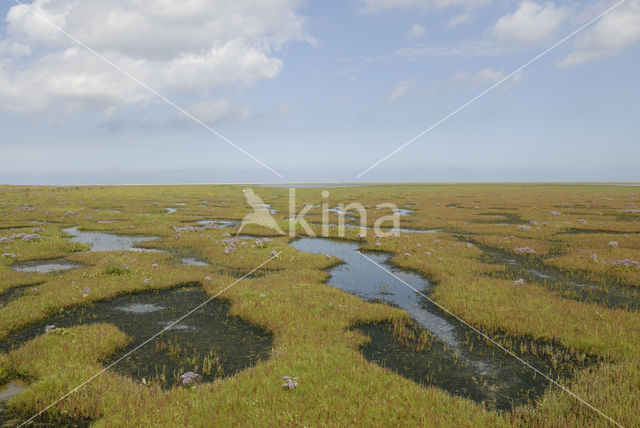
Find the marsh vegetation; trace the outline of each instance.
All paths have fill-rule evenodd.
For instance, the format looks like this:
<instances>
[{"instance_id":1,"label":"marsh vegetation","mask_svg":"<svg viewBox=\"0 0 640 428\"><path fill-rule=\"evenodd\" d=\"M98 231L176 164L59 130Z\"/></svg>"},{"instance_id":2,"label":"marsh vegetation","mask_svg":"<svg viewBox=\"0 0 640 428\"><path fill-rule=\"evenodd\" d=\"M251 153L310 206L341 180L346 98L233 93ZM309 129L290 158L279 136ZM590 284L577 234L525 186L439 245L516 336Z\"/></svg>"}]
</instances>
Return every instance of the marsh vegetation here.
<instances>
[{"instance_id":1,"label":"marsh vegetation","mask_svg":"<svg viewBox=\"0 0 640 428\"><path fill-rule=\"evenodd\" d=\"M236 237L242 218L251 212L240 186L86 187L0 187L0 381L3 385L0 418L10 425L26 419L210 297L224 293L47 411L41 422L116 425L203 425L214 419L218 425L365 425L526 426L604 426L606 419L490 344L428 300L436 302L494 339L625 427L640 425L636 409L640 383L640 314L638 310L640 283L640 204L634 187L589 185L391 185L297 189L298 206L313 205L304 219L320 235L323 205L358 202L367 207L390 201L403 209L398 236L378 238L371 232L377 219L390 213L369 208L366 219L353 215L343 234L329 226L329 241L306 237L304 228L296 228L296 239L250 224ZM281 230L289 232L288 188L260 186L257 191ZM427 295L425 299L358 254L362 253ZM282 386L284 375L296 380L293 388ZM340 213L330 212L330 223L337 224ZM275 254L279 255L256 271L244 277Z\"/></svg>"}]
</instances>

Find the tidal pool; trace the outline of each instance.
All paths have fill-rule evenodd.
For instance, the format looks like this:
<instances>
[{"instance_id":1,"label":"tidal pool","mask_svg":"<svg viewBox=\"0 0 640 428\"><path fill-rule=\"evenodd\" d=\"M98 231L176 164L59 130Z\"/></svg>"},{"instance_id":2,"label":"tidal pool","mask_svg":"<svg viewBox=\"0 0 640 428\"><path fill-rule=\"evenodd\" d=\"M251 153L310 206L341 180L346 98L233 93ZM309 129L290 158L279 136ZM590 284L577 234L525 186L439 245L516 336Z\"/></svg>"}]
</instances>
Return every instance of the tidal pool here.
<instances>
[{"instance_id":1,"label":"tidal pool","mask_svg":"<svg viewBox=\"0 0 640 428\"><path fill-rule=\"evenodd\" d=\"M226 300L214 299L204 306L114 366L113 370L125 376L130 376L138 380L157 381L165 388L177 385L181 374L187 371L199 372L204 382L232 374L269 357L273 341L272 334L239 318L227 315L231 304ZM54 324L57 328L69 328L80 324L101 323L111 323L133 338L133 342L125 349L118 351L104 362L105 366L119 358L209 298L199 287L186 286L167 290L146 292L116 297L112 299L71 309L14 332L0 343L0 351L6 352L41 334L50 334L44 332L45 326Z\"/></svg>"},{"instance_id":2,"label":"tidal pool","mask_svg":"<svg viewBox=\"0 0 640 428\"><path fill-rule=\"evenodd\" d=\"M77 227L71 227L62 229L64 233L73 236L69 239L72 241L91 245L90 252L108 251L141 250L135 247L142 242L150 241L158 238L154 236L130 236L118 235L101 232L91 232L79 231Z\"/></svg>"},{"instance_id":3,"label":"tidal pool","mask_svg":"<svg viewBox=\"0 0 640 428\"><path fill-rule=\"evenodd\" d=\"M513 256L503 251L485 246L475 244L484 252L483 260L489 263L502 265L507 267L506 277L515 280L522 278L526 281L539 283L565 298L599 304L606 307L619 308L636 311L640 311L640 289L636 287L619 285L611 283L604 285L575 281L569 278L569 274L520 257Z\"/></svg>"},{"instance_id":4,"label":"tidal pool","mask_svg":"<svg viewBox=\"0 0 640 428\"><path fill-rule=\"evenodd\" d=\"M400 228L393 228L381 227L380 230L384 233L410 233L408 234L417 233L439 233L444 231L444 229L422 229ZM345 223L344 227L348 230L359 229L371 230L374 228L370 226L363 226L351 223ZM337 228L340 226L337 224L331 223L327 225L330 228ZM315 225L322 225L322 223L316 222L311 222L308 224Z\"/></svg>"},{"instance_id":5,"label":"tidal pool","mask_svg":"<svg viewBox=\"0 0 640 428\"><path fill-rule=\"evenodd\" d=\"M180 259L180 264L184 265L193 266L205 267L210 265L208 263L195 257L183 257L181 258Z\"/></svg>"},{"instance_id":6,"label":"tidal pool","mask_svg":"<svg viewBox=\"0 0 640 428\"><path fill-rule=\"evenodd\" d=\"M9 426L18 426L22 421L19 419L13 419L11 415L7 413L7 402L13 397L25 390L27 386L23 381L18 380L14 380L4 385L0 385L0 423L2 427Z\"/></svg>"},{"instance_id":7,"label":"tidal pool","mask_svg":"<svg viewBox=\"0 0 640 428\"><path fill-rule=\"evenodd\" d=\"M433 338L424 348L419 349L400 343L391 323L364 324L354 327L370 337L371 342L361 350L367 359L387 367L417 382L437 386L449 391L484 403L490 407L508 409L515 405L532 401L541 396L549 385L547 380L495 346L491 345L455 318L449 316L428 300L361 255L357 244L318 238L303 238L290 243L295 249L311 253L332 255L341 259L344 263L331 268L327 284L341 289L369 301L380 301L396 306L407 311L414 321L409 327L416 338L428 331ZM510 344L516 353L539 370L553 378L560 376L568 377L576 366L588 361L580 355L575 359L571 352L553 344L502 336L496 338ZM427 279L415 273L403 271L389 263L390 254L366 253L368 257L427 296L433 286ZM535 352L521 354L520 349L530 349Z\"/></svg>"},{"instance_id":8,"label":"tidal pool","mask_svg":"<svg viewBox=\"0 0 640 428\"><path fill-rule=\"evenodd\" d=\"M224 228L235 227L239 225L240 221L233 219L210 219L208 220L201 220L197 222L198 224L205 225L212 228Z\"/></svg>"},{"instance_id":9,"label":"tidal pool","mask_svg":"<svg viewBox=\"0 0 640 428\"><path fill-rule=\"evenodd\" d=\"M16 271L30 273L48 273L65 270L69 270L80 266L79 264L63 259L40 260L17 263L11 265L12 269Z\"/></svg>"},{"instance_id":10,"label":"tidal pool","mask_svg":"<svg viewBox=\"0 0 640 428\"><path fill-rule=\"evenodd\" d=\"M37 287L43 282L36 282L32 283L14 286L9 288L0 294L0 307L1 307L9 302L17 299L23 296L28 293L37 293Z\"/></svg>"}]
</instances>

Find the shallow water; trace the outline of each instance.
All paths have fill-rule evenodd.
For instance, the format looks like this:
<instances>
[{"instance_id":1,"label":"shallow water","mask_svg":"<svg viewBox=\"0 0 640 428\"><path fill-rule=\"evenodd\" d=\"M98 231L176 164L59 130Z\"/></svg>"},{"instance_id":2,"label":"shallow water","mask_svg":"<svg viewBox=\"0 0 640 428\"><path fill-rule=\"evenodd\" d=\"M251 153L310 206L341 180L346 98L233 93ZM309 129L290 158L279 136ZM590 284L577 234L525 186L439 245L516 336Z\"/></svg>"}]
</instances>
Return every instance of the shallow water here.
<instances>
[{"instance_id":1,"label":"shallow water","mask_svg":"<svg viewBox=\"0 0 640 428\"><path fill-rule=\"evenodd\" d=\"M22 381L18 380L14 380L4 385L0 385L0 422L1 426L16 426L20 424L21 420L8 420L11 416L6 414L7 406L7 402L12 398L20 393L26 389L27 384Z\"/></svg>"},{"instance_id":2,"label":"shallow water","mask_svg":"<svg viewBox=\"0 0 640 428\"><path fill-rule=\"evenodd\" d=\"M49 273L64 270L69 270L80 266L79 264L63 259L56 259L54 260L40 260L16 263L11 266L13 270L21 272L32 273Z\"/></svg>"},{"instance_id":3,"label":"shallow water","mask_svg":"<svg viewBox=\"0 0 640 428\"><path fill-rule=\"evenodd\" d=\"M290 243L293 247L301 251L320 254L327 254L341 259L344 263L331 269L331 275L328 284L356 295L366 300L379 299L400 307L405 310L422 325L430 329L436 337L454 346L458 344L453 331L455 327L446 320L440 317L422 309L420 305L423 298L362 256L358 250L359 244L318 238L303 238ZM420 290L426 290L431 288L431 284L424 278L416 274L403 271L387 264L390 255L384 255L368 252L367 257L388 268L398 277Z\"/></svg>"},{"instance_id":4,"label":"shallow water","mask_svg":"<svg viewBox=\"0 0 640 428\"><path fill-rule=\"evenodd\" d=\"M65 234L72 235L71 241L91 245L90 252L109 251L136 250L136 246L140 243L157 239L155 236L126 236L100 232L91 232L79 231L77 227L61 229Z\"/></svg>"},{"instance_id":5,"label":"shallow water","mask_svg":"<svg viewBox=\"0 0 640 428\"><path fill-rule=\"evenodd\" d=\"M565 298L599 304L606 307L619 308L636 311L640 311L640 288L629 286L623 286L610 283L605 288L601 285L585 282L580 282L570 279L567 274L537 263L533 267L533 263L521 257L516 257L499 250L484 246L478 244L478 248L484 252L484 261L495 264L507 266L509 278L516 280L521 277L527 281L539 283L556 292Z\"/></svg>"},{"instance_id":6,"label":"shallow water","mask_svg":"<svg viewBox=\"0 0 640 428\"><path fill-rule=\"evenodd\" d=\"M171 214L177 212L178 209L176 208L172 208L166 207L168 208L163 208L168 212L165 214Z\"/></svg>"},{"instance_id":7,"label":"shallow water","mask_svg":"<svg viewBox=\"0 0 640 428\"><path fill-rule=\"evenodd\" d=\"M263 203L259 203L261 204L256 204L256 206L267 209L271 214L275 214L279 211L273 208L272 208L271 204Z\"/></svg>"},{"instance_id":8,"label":"shallow water","mask_svg":"<svg viewBox=\"0 0 640 428\"><path fill-rule=\"evenodd\" d=\"M239 225L240 221L233 219L210 219L208 220L201 220L197 222L198 224L205 225L212 228L224 228L235 227Z\"/></svg>"},{"instance_id":9,"label":"shallow water","mask_svg":"<svg viewBox=\"0 0 640 428\"><path fill-rule=\"evenodd\" d=\"M113 367L116 372L138 379L156 380L164 387L170 387L179 383L179 375L187 371L194 371L202 375L204 381L232 374L269 357L273 340L270 333L239 318L227 316L230 305L226 300L214 299ZM43 333L45 326L53 324L59 328L101 322L111 323L133 338L133 342L124 350L117 351L104 365L114 361L153 335L209 298L200 288L181 287L168 290L148 292L122 296L69 310L12 333L8 338L0 343L0 350L5 352ZM206 370L207 360L212 367Z\"/></svg>"},{"instance_id":10,"label":"shallow water","mask_svg":"<svg viewBox=\"0 0 640 428\"><path fill-rule=\"evenodd\" d=\"M410 233L408 234L417 233L439 233L445 231L442 229L421 229L399 228L389 228L381 227L380 231L386 234L389 233ZM363 226L356 224L349 223L345 223L344 227L346 230L361 229L367 230L371 230L374 228L370 226ZM331 223L327 225L330 228L337 228L340 226L337 224ZM315 222L311 222L308 224L315 225L322 225L322 223Z\"/></svg>"},{"instance_id":11,"label":"shallow water","mask_svg":"<svg viewBox=\"0 0 640 428\"><path fill-rule=\"evenodd\" d=\"M399 343L394 337L388 323L370 324L356 326L372 339L371 343L363 348L364 355L370 360L393 369L402 375L419 382L441 387L453 393L463 395L497 408L506 409L517 403L528 402L544 393L548 382L518 361L494 346L490 345L456 319L447 315L428 300L361 255L356 243L343 242L319 238L303 238L290 243L297 250L319 254L327 254L340 258L344 263L331 268L328 284L370 301L382 301L406 310L416 323L415 328L419 335L421 329L427 329L435 338L434 343L427 349L416 351ZM410 285L428 295L432 287L427 279L418 274L404 271L389 263L390 255L366 253L368 257ZM570 374L569 370L555 370L548 363L548 357L527 354L522 357L543 372L553 376ZM551 344L536 344L558 353L562 354L563 350L557 351ZM536 342L522 341L528 344Z\"/></svg>"},{"instance_id":12,"label":"shallow water","mask_svg":"<svg viewBox=\"0 0 640 428\"><path fill-rule=\"evenodd\" d=\"M11 301L16 300L22 297L28 293L37 293L37 287L43 282L37 282L28 284L14 286L6 290L0 294L0 307L1 307Z\"/></svg>"},{"instance_id":13,"label":"shallow water","mask_svg":"<svg viewBox=\"0 0 640 428\"><path fill-rule=\"evenodd\" d=\"M208 263L199 259L195 257L184 257L180 258L180 264L184 265L193 266L205 267L210 265Z\"/></svg>"}]
</instances>

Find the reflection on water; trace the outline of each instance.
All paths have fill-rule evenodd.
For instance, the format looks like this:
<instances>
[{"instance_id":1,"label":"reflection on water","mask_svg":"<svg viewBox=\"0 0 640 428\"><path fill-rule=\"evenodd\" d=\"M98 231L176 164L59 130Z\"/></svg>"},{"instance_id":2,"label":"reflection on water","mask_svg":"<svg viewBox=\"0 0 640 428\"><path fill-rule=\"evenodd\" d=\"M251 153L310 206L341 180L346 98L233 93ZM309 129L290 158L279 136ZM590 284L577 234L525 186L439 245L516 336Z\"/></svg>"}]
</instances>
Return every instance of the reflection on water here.
<instances>
[{"instance_id":1,"label":"reflection on water","mask_svg":"<svg viewBox=\"0 0 640 428\"><path fill-rule=\"evenodd\" d=\"M205 225L211 228L222 228L235 227L239 225L240 221L232 219L210 219L208 220L202 220L197 222L198 224Z\"/></svg>"},{"instance_id":2,"label":"reflection on water","mask_svg":"<svg viewBox=\"0 0 640 428\"><path fill-rule=\"evenodd\" d=\"M417 382L438 386L456 394L462 395L496 408L507 409L518 403L530 402L544 393L549 384L544 378L512 357L487 342L456 319L447 315L428 300L361 255L357 244L318 238L303 238L290 243L294 248L305 252L330 255L341 259L344 263L331 268L328 284L365 299L385 302L407 311L416 323L408 328L410 337L422 337L426 328L435 338L427 343L426 347L418 349L400 343L392 325L388 323L366 324L355 327L372 339L362 350L367 359L388 367ZM553 376L570 376L574 365L574 353L546 343L539 343L525 339L504 338L518 354L521 349L532 349L522 357L544 373ZM428 294L432 287L429 281L418 274L404 271L390 264L389 255L368 253L368 257L416 289Z\"/></svg>"},{"instance_id":3,"label":"reflection on water","mask_svg":"<svg viewBox=\"0 0 640 428\"><path fill-rule=\"evenodd\" d=\"M180 264L184 265L204 267L208 266L210 265L206 262L194 257L183 257L181 258L180 259Z\"/></svg>"},{"instance_id":4,"label":"reflection on water","mask_svg":"<svg viewBox=\"0 0 640 428\"><path fill-rule=\"evenodd\" d=\"M522 278L529 282L537 282L559 294L565 298L599 304L608 307L614 307L636 311L640 311L640 289L636 287L619 285L611 283L604 285L574 281L569 278L567 273L543 265L522 257L515 257L503 251L481 245L476 245L484 252L483 261L490 263L506 266L508 270L507 274L510 279Z\"/></svg>"},{"instance_id":5,"label":"reflection on water","mask_svg":"<svg viewBox=\"0 0 640 428\"><path fill-rule=\"evenodd\" d=\"M341 259L344 263L331 269L331 275L328 284L356 295L366 300L379 299L400 307L408 312L418 322L432 331L435 336L454 346L458 344L453 332L454 326L445 319L423 309L421 303L424 298L363 257L358 251L359 245L355 243L342 242L325 239L313 238L303 238L290 243L293 247L301 251L320 254L328 254ZM424 278L416 274L400 270L388 264L389 255L370 253L366 256L380 264L384 264L396 275L419 290L427 290L431 288L431 284Z\"/></svg>"},{"instance_id":6,"label":"reflection on water","mask_svg":"<svg viewBox=\"0 0 640 428\"><path fill-rule=\"evenodd\" d=\"M156 380L165 388L178 384L179 375L187 371L196 371L206 380L228 375L268 358L273 340L271 334L239 318L227 316L230 305L227 301L214 299L113 367L119 373L139 379ZM183 288L119 296L109 300L71 309L12 333L8 338L0 343L0 351L5 352L43 333L46 326L53 324L59 328L94 323L111 323L135 339L126 349L117 351L105 364L115 360L146 340L209 298L200 288Z\"/></svg>"},{"instance_id":7,"label":"reflection on water","mask_svg":"<svg viewBox=\"0 0 640 428\"><path fill-rule=\"evenodd\" d=\"M81 265L62 259L58 259L54 260L40 260L17 263L10 266L16 271L31 273L49 273L62 270L69 270L80 266Z\"/></svg>"},{"instance_id":8,"label":"reflection on water","mask_svg":"<svg viewBox=\"0 0 640 428\"><path fill-rule=\"evenodd\" d=\"M77 227L61 229L64 233L72 236L71 241L91 245L90 252L107 251L112 251L133 250L139 243L156 239L158 237L150 236L124 236L100 232L91 232L79 231Z\"/></svg>"},{"instance_id":9,"label":"reflection on water","mask_svg":"<svg viewBox=\"0 0 640 428\"><path fill-rule=\"evenodd\" d=\"M0 385L0 422L1 426L17 426L22 421L18 419L12 420L8 420L9 416L6 414L7 406L7 402L12 398L20 393L26 389L27 385L26 383L20 380L14 380L4 385Z\"/></svg>"}]
</instances>

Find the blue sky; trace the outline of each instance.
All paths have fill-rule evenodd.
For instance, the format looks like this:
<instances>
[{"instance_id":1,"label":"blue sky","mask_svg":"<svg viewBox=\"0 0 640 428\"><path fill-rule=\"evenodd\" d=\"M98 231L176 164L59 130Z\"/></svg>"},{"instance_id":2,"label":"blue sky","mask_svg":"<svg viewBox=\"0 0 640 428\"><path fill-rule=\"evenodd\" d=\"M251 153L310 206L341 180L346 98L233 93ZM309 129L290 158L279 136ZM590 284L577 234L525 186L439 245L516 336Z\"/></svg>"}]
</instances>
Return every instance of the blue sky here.
<instances>
[{"instance_id":1,"label":"blue sky","mask_svg":"<svg viewBox=\"0 0 640 428\"><path fill-rule=\"evenodd\" d=\"M28 6L282 174L282 179L185 116L24 8L7 1L1 5L0 60L0 183L33 184L354 181L359 173L573 31L614 5L616 1L366 0L332 1L217 1L33 0ZM627 0L610 13L414 143L360 177L359 181L640 181L639 106L640 0Z\"/></svg>"}]
</instances>

